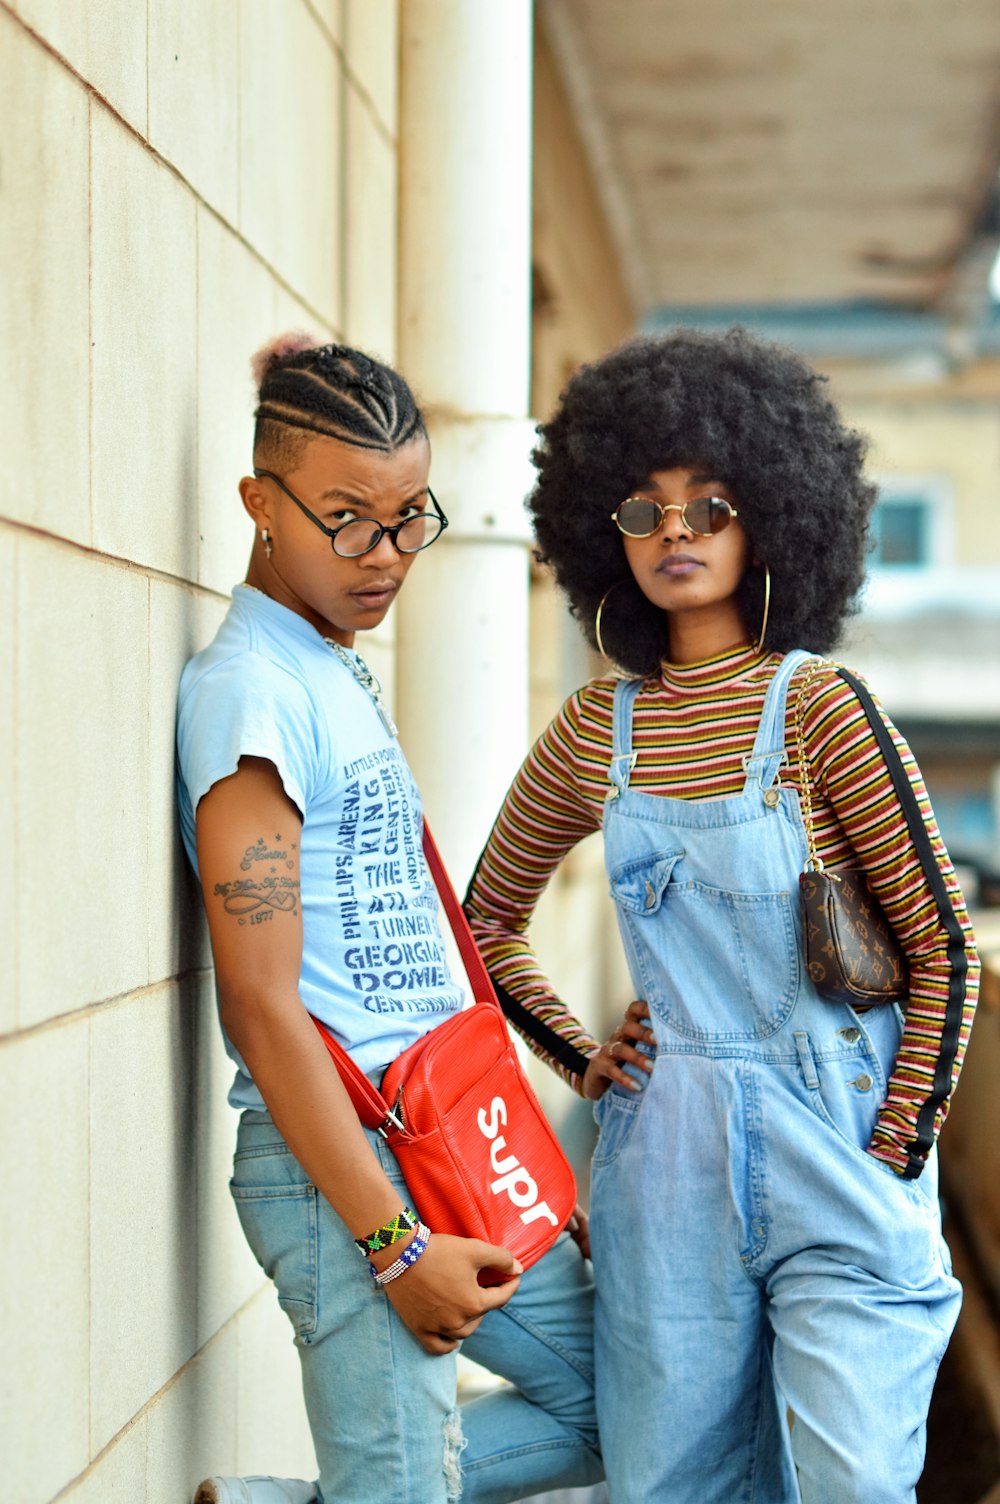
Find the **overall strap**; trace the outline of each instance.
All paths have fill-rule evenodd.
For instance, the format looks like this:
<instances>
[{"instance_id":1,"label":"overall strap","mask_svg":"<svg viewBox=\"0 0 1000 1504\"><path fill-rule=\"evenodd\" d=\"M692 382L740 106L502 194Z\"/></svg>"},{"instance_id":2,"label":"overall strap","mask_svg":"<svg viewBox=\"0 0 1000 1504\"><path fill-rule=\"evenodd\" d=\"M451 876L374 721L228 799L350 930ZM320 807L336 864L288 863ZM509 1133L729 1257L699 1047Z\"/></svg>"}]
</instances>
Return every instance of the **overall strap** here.
<instances>
[{"instance_id":1,"label":"overall strap","mask_svg":"<svg viewBox=\"0 0 1000 1504\"><path fill-rule=\"evenodd\" d=\"M620 680L615 686L613 716L613 754L608 773L609 780L613 786L611 797L616 798L627 790L630 772L635 766L636 754L632 749L632 718L635 699L644 680L638 679Z\"/></svg>"},{"instance_id":2,"label":"overall strap","mask_svg":"<svg viewBox=\"0 0 1000 1504\"><path fill-rule=\"evenodd\" d=\"M765 792L776 782L780 768L788 763L788 754L785 745L785 724L787 693L791 676L801 664L816 656L803 650L794 650L785 656L775 672L767 691L752 751L744 760L746 775L744 793L757 786Z\"/></svg>"}]
</instances>

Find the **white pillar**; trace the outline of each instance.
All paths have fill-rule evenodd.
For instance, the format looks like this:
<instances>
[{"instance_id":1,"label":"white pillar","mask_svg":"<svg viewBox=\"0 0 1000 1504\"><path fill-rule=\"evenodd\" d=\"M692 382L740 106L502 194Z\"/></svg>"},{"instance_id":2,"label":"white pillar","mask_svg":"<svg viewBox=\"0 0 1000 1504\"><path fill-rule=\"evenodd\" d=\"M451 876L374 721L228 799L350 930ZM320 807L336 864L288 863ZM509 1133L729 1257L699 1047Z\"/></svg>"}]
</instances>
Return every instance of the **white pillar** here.
<instances>
[{"instance_id":1,"label":"white pillar","mask_svg":"<svg viewBox=\"0 0 1000 1504\"><path fill-rule=\"evenodd\" d=\"M451 524L443 539L415 562L397 608L397 716L404 746L424 797L425 808L457 887L464 887L504 791L526 749L528 689L528 570L530 531L522 503L533 479L529 456L535 435L527 413L530 367L531 111L532 0L401 0L399 364L427 413L433 452L431 484Z\"/></svg>"}]
</instances>

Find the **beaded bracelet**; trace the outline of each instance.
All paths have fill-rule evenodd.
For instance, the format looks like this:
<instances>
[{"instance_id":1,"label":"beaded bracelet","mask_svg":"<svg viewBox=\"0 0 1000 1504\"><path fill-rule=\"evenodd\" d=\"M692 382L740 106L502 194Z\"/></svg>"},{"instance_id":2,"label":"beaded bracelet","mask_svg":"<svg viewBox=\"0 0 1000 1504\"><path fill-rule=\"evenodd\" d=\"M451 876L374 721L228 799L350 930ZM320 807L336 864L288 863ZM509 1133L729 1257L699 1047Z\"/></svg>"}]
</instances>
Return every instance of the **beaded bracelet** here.
<instances>
[{"instance_id":1,"label":"beaded bracelet","mask_svg":"<svg viewBox=\"0 0 1000 1504\"><path fill-rule=\"evenodd\" d=\"M431 1233L429 1228L420 1221L417 1226L415 1235L397 1260L382 1271L377 1270L374 1264L369 1263L369 1271L375 1284L383 1287L398 1277L415 1264L427 1248Z\"/></svg>"},{"instance_id":2,"label":"beaded bracelet","mask_svg":"<svg viewBox=\"0 0 1000 1504\"><path fill-rule=\"evenodd\" d=\"M362 1238L356 1238L355 1242L361 1254L366 1257L370 1254L390 1246L416 1227L418 1218L412 1208L407 1206L372 1233Z\"/></svg>"}]
</instances>

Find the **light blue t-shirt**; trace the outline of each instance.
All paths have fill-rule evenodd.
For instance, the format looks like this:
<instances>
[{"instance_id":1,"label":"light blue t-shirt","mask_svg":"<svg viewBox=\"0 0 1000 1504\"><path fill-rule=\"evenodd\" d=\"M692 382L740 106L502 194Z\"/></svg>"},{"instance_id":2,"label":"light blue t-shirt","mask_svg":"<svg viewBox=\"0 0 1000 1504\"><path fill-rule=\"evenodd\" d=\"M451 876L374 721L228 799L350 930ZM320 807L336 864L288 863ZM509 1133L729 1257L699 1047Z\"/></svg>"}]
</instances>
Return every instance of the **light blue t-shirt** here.
<instances>
[{"instance_id":1,"label":"light blue t-shirt","mask_svg":"<svg viewBox=\"0 0 1000 1504\"><path fill-rule=\"evenodd\" d=\"M178 791L182 834L188 856L197 871L194 814L199 800L218 781L236 772L240 756L257 756L273 762L289 797L303 816L300 857L303 948L300 994L308 1011L327 1024L366 1074L381 1069L411 1043L462 1006L462 993L450 976L439 926L437 893L422 854L422 810L416 785L396 739L388 733L367 691L307 620L251 588L237 585L228 614L212 643L188 662L181 679L178 710ZM226 1048L239 1069L228 1100L236 1107L262 1108L262 1097L228 1038ZM274 873L268 902L281 906L286 833L262 831Z\"/></svg>"}]
</instances>

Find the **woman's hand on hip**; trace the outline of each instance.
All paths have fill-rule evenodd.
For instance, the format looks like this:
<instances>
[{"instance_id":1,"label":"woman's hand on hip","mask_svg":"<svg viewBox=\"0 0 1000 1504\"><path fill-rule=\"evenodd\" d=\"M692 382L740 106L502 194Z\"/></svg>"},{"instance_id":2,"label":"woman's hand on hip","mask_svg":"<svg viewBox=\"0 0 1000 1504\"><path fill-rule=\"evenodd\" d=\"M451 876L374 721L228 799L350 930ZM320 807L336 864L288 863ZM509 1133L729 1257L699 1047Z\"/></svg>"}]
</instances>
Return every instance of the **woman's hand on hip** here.
<instances>
[{"instance_id":1,"label":"woman's hand on hip","mask_svg":"<svg viewBox=\"0 0 1000 1504\"><path fill-rule=\"evenodd\" d=\"M613 1083L634 1091L641 1091L641 1086L621 1068L626 1063L637 1066L651 1075L654 1062L636 1048L638 1042L655 1046L655 1036L645 1021L651 1016L646 1001L636 1000L630 1003L621 1022L601 1047L591 1055L583 1080L583 1095L590 1100L598 1100Z\"/></svg>"}]
</instances>

